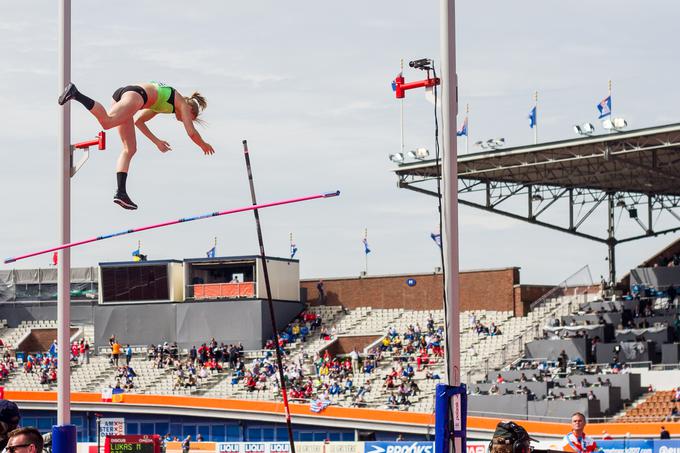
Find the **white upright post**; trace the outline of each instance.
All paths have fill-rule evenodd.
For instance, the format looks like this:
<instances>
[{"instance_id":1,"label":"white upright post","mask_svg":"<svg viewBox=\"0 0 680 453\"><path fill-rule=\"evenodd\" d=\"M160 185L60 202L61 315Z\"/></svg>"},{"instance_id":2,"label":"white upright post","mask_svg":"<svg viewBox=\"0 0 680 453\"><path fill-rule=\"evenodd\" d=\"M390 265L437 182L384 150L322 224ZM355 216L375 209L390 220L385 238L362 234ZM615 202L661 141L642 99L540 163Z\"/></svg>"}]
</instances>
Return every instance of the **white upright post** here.
<instances>
[{"instance_id":1,"label":"white upright post","mask_svg":"<svg viewBox=\"0 0 680 453\"><path fill-rule=\"evenodd\" d=\"M535 102L535 110L536 108L535 114L534 135L534 144L537 144L538 138L538 91L536 91L534 96Z\"/></svg>"},{"instance_id":2,"label":"white upright post","mask_svg":"<svg viewBox=\"0 0 680 453\"><path fill-rule=\"evenodd\" d=\"M446 329L447 335L447 380L449 385L460 385L460 333L459 320L460 306L459 295L458 226L457 159L456 120L458 107L455 41L455 0L440 0L441 41L442 103L444 157L442 163L443 169L442 173L444 189L443 199L444 217L444 229L442 236L442 244L444 248L446 305L447 309Z\"/></svg>"},{"instance_id":3,"label":"white upright post","mask_svg":"<svg viewBox=\"0 0 680 453\"><path fill-rule=\"evenodd\" d=\"M57 413L57 424L61 426L70 424L70 267L70 248L59 251L58 262L58 302L57 315L58 327L57 336L58 346ZM59 238L61 244L68 244L70 240L70 186L71 170L70 141L70 105L68 101L60 110L59 130L58 134L59 140L58 151L60 156L59 175L60 184L59 191ZM70 68L71 64L71 0L61 0L59 10L59 61L58 96L62 93L65 87L71 80Z\"/></svg>"}]
</instances>

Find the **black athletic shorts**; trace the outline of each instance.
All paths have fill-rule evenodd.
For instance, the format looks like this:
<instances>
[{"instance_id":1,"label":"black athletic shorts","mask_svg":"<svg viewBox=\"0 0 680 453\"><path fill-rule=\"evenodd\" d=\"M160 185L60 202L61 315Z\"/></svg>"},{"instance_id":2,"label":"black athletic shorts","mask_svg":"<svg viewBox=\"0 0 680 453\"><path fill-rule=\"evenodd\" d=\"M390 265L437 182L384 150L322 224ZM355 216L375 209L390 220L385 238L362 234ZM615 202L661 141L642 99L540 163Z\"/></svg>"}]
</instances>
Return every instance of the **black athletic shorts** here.
<instances>
[{"instance_id":1,"label":"black athletic shorts","mask_svg":"<svg viewBox=\"0 0 680 453\"><path fill-rule=\"evenodd\" d=\"M114 92L112 96L114 101L118 102L121 98L124 93L130 91L134 92L138 94L142 97L144 106L147 103L148 97L144 89L141 86L131 85L128 86L119 88Z\"/></svg>"}]
</instances>

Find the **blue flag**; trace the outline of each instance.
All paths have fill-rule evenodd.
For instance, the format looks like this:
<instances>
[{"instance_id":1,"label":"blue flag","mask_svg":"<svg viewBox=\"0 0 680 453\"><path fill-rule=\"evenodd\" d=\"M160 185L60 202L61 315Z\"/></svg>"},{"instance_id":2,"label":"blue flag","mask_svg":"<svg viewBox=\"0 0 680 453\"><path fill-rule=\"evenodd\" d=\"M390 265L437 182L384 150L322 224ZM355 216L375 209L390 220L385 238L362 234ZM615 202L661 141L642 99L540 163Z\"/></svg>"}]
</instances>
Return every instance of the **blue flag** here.
<instances>
[{"instance_id":1,"label":"blue flag","mask_svg":"<svg viewBox=\"0 0 680 453\"><path fill-rule=\"evenodd\" d=\"M437 245L437 246L441 248L442 246L441 235L440 233L436 234L435 233L431 233L431 238Z\"/></svg>"},{"instance_id":2,"label":"blue flag","mask_svg":"<svg viewBox=\"0 0 680 453\"><path fill-rule=\"evenodd\" d=\"M362 242L363 242L365 251L365 254L369 254L371 251L368 244L367 239L368 238L364 238Z\"/></svg>"},{"instance_id":3,"label":"blue flag","mask_svg":"<svg viewBox=\"0 0 680 453\"><path fill-rule=\"evenodd\" d=\"M131 255L134 257L136 257L140 255L140 250L139 246L136 250L132 251Z\"/></svg>"},{"instance_id":4,"label":"blue flag","mask_svg":"<svg viewBox=\"0 0 680 453\"><path fill-rule=\"evenodd\" d=\"M213 246L211 249L206 252L207 259L208 258L215 258L216 250L216 246Z\"/></svg>"},{"instance_id":5,"label":"blue flag","mask_svg":"<svg viewBox=\"0 0 680 453\"><path fill-rule=\"evenodd\" d=\"M468 117L466 116L464 121L460 128L457 132L456 134L458 137L463 136L468 136Z\"/></svg>"},{"instance_id":6,"label":"blue flag","mask_svg":"<svg viewBox=\"0 0 680 453\"><path fill-rule=\"evenodd\" d=\"M291 243L290 246L290 259L293 259L298 250L298 249L295 243Z\"/></svg>"},{"instance_id":7,"label":"blue flag","mask_svg":"<svg viewBox=\"0 0 680 453\"><path fill-rule=\"evenodd\" d=\"M609 95L600 102L597 106L598 112L599 110L599 115L598 119L601 119L611 115L611 108L612 106L611 95Z\"/></svg>"},{"instance_id":8,"label":"blue flag","mask_svg":"<svg viewBox=\"0 0 680 453\"><path fill-rule=\"evenodd\" d=\"M530 128L534 128L537 124L537 109L535 105L531 110L528 116Z\"/></svg>"}]
</instances>

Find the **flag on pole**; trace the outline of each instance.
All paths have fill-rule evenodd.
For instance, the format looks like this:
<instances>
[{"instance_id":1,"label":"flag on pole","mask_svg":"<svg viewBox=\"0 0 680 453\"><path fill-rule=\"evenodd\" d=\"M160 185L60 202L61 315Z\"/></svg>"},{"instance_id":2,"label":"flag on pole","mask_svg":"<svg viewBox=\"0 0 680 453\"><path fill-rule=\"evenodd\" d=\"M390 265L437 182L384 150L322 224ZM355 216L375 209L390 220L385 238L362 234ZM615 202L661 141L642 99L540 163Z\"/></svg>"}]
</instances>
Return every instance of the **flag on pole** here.
<instances>
[{"instance_id":1,"label":"flag on pole","mask_svg":"<svg viewBox=\"0 0 680 453\"><path fill-rule=\"evenodd\" d=\"M293 242L291 242L290 247L290 258L293 259L298 250L298 249L295 243Z\"/></svg>"},{"instance_id":2,"label":"flag on pole","mask_svg":"<svg viewBox=\"0 0 680 453\"><path fill-rule=\"evenodd\" d=\"M215 258L216 250L216 246L213 246L211 249L206 252L207 259L208 258Z\"/></svg>"},{"instance_id":3,"label":"flag on pole","mask_svg":"<svg viewBox=\"0 0 680 453\"><path fill-rule=\"evenodd\" d=\"M369 254L371 251L368 244L367 239L368 238L365 238L361 241L363 242L365 254Z\"/></svg>"},{"instance_id":4,"label":"flag on pole","mask_svg":"<svg viewBox=\"0 0 680 453\"><path fill-rule=\"evenodd\" d=\"M137 249L132 251L131 255L134 257L138 257L139 256L141 252L140 251L140 247L139 244Z\"/></svg>"},{"instance_id":5,"label":"flag on pole","mask_svg":"<svg viewBox=\"0 0 680 453\"><path fill-rule=\"evenodd\" d=\"M58 252L55 251L52 256L52 264L53 266L57 266L58 262Z\"/></svg>"},{"instance_id":6,"label":"flag on pole","mask_svg":"<svg viewBox=\"0 0 680 453\"><path fill-rule=\"evenodd\" d=\"M610 115L611 115L611 110L612 104L611 95L610 95L605 98L598 104L597 103L597 108L599 112L599 116L598 119L602 119Z\"/></svg>"},{"instance_id":7,"label":"flag on pole","mask_svg":"<svg viewBox=\"0 0 680 453\"><path fill-rule=\"evenodd\" d=\"M466 116L464 121L459 129L456 134L458 137L463 136L467 137L468 135L468 117Z\"/></svg>"},{"instance_id":8,"label":"flag on pole","mask_svg":"<svg viewBox=\"0 0 680 453\"><path fill-rule=\"evenodd\" d=\"M431 238L436 244L440 249L442 246L441 235L440 233L434 234L436 233L431 233Z\"/></svg>"},{"instance_id":9,"label":"flag on pole","mask_svg":"<svg viewBox=\"0 0 680 453\"><path fill-rule=\"evenodd\" d=\"M391 83L392 90L396 92L396 88L397 84L396 80L399 78L402 78L403 76L402 72L400 72L395 78Z\"/></svg>"},{"instance_id":10,"label":"flag on pole","mask_svg":"<svg viewBox=\"0 0 680 453\"><path fill-rule=\"evenodd\" d=\"M529 115L528 116L530 128L532 128L536 127L537 123L537 109L535 105L530 111Z\"/></svg>"}]
</instances>

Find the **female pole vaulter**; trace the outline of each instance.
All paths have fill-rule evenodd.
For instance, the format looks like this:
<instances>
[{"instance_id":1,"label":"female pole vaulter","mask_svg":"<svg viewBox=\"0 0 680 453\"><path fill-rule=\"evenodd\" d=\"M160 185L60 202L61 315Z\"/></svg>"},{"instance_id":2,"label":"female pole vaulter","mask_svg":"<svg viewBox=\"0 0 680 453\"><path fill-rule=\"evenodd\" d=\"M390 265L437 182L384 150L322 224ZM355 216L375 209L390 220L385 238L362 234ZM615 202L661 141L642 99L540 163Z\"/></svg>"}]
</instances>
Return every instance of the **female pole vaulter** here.
<instances>
[{"instance_id":1,"label":"female pole vaulter","mask_svg":"<svg viewBox=\"0 0 680 453\"><path fill-rule=\"evenodd\" d=\"M207 106L206 100L198 91L187 97L183 96L174 88L158 82L151 82L121 87L113 93L113 103L108 113L100 103L79 92L74 84L69 84L58 100L60 106L73 99L78 101L93 114L105 130L117 127L123 146L117 161L117 189L113 201L124 208L132 210L139 208L127 195L126 182L131 160L137 150L135 126L163 153L171 150L169 143L156 137L145 124L159 113L174 114L177 120L182 122L189 138L200 147L205 155L214 155L214 148L204 140L194 126L194 122L200 122L198 117Z\"/></svg>"}]
</instances>

